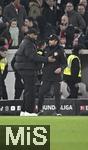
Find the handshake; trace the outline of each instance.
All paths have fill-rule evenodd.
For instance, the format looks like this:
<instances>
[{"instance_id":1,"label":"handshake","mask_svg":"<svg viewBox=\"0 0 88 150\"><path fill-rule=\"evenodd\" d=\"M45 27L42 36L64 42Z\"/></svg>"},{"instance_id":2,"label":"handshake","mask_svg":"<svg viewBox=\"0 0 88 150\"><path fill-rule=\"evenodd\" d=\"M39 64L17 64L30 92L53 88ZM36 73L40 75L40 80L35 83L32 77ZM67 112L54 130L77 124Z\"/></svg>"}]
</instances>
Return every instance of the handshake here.
<instances>
[{"instance_id":1,"label":"handshake","mask_svg":"<svg viewBox=\"0 0 88 150\"><path fill-rule=\"evenodd\" d=\"M48 58L48 62L55 62L56 60L56 59L52 57L54 56L49 56Z\"/></svg>"}]
</instances>

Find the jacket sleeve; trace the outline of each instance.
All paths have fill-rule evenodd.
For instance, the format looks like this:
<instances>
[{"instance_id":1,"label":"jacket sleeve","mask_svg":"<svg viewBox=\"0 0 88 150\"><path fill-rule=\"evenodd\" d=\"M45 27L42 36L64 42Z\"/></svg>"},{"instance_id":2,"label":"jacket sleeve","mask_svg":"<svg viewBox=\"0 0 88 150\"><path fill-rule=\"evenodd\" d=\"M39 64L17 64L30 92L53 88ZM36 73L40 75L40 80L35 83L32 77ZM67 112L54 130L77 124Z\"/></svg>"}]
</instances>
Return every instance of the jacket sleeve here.
<instances>
[{"instance_id":1,"label":"jacket sleeve","mask_svg":"<svg viewBox=\"0 0 88 150\"><path fill-rule=\"evenodd\" d=\"M10 17L9 8L7 5L4 9L3 15L4 19L4 22L9 22L10 20L10 19L9 15Z\"/></svg>"},{"instance_id":2,"label":"jacket sleeve","mask_svg":"<svg viewBox=\"0 0 88 150\"><path fill-rule=\"evenodd\" d=\"M63 72L64 69L67 65L67 61L66 54L63 48L61 48L60 63L60 66Z\"/></svg>"},{"instance_id":3,"label":"jacket sleeve","mask_svg":"<svg viewBox=\"0 0 88 150\"><path fill-rule=\"evenodd\" d=\"M78 15L77 18L79 26L80 29L83 30L86 28L86 24L82 16L80 15Z\"/></svg>"},{"instance_id":4,"label":"jacket sleeve","mask_svg":"<svg viewBox=\"0 0 88 150\"><path fill-rule=\"evenodd\" d=\"M26 56L31 60L29 61L34 61L35 63L38 62L48 62L48 57L41 56L37 54L37 50L35 49L33 44L27 44L25 50L25 56Z\"/></svg>"}]
</instances>

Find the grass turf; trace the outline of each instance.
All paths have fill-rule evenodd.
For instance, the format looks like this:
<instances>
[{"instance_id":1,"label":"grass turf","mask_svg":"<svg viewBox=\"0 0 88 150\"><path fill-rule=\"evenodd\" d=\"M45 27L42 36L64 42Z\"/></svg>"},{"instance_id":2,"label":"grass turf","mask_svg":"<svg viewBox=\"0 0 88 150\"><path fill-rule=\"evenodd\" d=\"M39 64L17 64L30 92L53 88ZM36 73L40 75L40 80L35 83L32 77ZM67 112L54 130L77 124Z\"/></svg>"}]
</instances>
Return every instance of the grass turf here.
<instances>
[{"instance_id":1,"label":"grass turf","mask_svg":"<svg viewBox=\"0 0 88 150\"><path fill-rule=\"evenodd\" d=\"M12 117L0 117L0 125L50 125L50 139L51 137L50 146L51 146L50 150L88 150L88 117L83 117L79 116L75 117L56 117L52 116L48 117L19 117L16 116Z\"/></svg>"}]
</instances>

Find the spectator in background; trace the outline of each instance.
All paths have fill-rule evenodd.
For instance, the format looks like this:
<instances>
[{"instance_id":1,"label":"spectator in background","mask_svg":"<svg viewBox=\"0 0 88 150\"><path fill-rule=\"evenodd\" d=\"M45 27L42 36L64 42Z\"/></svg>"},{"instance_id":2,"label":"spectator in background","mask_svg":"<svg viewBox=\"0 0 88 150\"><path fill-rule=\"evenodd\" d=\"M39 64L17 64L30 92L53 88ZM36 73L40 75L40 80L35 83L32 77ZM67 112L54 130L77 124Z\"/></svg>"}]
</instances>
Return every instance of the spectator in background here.
<instances>
[{"instance_id":1,"label":"spectator in background","mask_svg":"<svg viewBox=\"0 0 88 150\"><path fill-rule=\"evenodd\" d=\"M83 4L85 7L85 12L88 13L88 1L86 0L80 0L79 3L79 4Z\"/></svg>"},{"instance_id":2,"label":"spectator in background","mask_svg":"<svg viewBox=\"0 0 88 150\"><path fill-rule=\"evenodd\" d=\"M0 4L2 7L3 8L11 2L11 0L0 0Z\"/></svg>"},{"instance_id":3,"label":"spectator in background","mask_svg":"<svg viewBox=\"0 0 88 150\"><path fill-rule=\"evenodd\" d=\"M3 23L3 11L1 5L0 8L0 23Z\"/></svg>"},{"instance_id":4,"label":"spectator in background","mask_svg":"<svg viewBox=\"0 0 88 150\"><path fill-rule=\"evenodd\" d=\"M30 1L29 2L29 11L28 15L29 17L33 17L33 19L36 19L43 14L42 13L43 0L32 0Z\"/></svg>"},{"instance_id":5,"label":"spectator in background","mask_svg":"<svg viewBox=\"0 0 88 150\"><path fill-rule=\"evenodd\" d=\"M41 38L42 38L44 31L43 32L44 28L43 30L45 22L44 23L42 15L43 7L43 0L36 0L32 1L32 0L29 2L29 12L28 16L31 17L33 17L34 20L37 21L40 32L40 34Z\"/></svg>"},{"instance_id":6,"label":"spectator in background","mask_svg":"<svg viewBox=\"0 0 88 150\"><path fill-rule=\"evenodd\" d=\"M20 1L23 6L24 6L28 16L29 6L29 0L22 0Z\"/></svg>"},{"instance_id":7,"label":"spectator in background","mask_svg":"<svg viewBox=\"0 0 88 150\"><path fill-rule=\"evenodd\" d=\"M77 27L83 31L85 30L86 26L86 24L83 18L79 13L74 10L74 7L72 3L70 2L69 2L66 4L65 13L68 17L69 19L69 24L74 25L72 26Z\"/></svg>"},{"instance_id":8,"label":"spectator in background","mask_svg":"<svg viewBox=\"0 0 88 150\"><path fill-rule=\"evenodd\" d=\"M78 38L75 38L73 42L73 47L72 54L68 56L67 62L67 66L64 70L64 80L67 84L69 88L70 92L70 94L68 98L77 98L78 96L78 91L79 89L77 84L81 82L81 62L79 56L79 51L81 48L78 42Z\"/></svg>"},{"instance_id":9,"label":"spectator in background","mask_svg":"<svg viewBox=\"0 0 88 150\"><path fill-rule=\"evenodd\" d=\"M42 13L44 20L44 25L48 23L52 25L52 26L56 26L57 19L58 19L57 15L57 11L56 7L55 3L56 4L54 0L46 0L45 3L45 5Z\"/></svg>"},{"instance_id":10,"label":"spectator in background","mask_svg":"<svg viewBox=\"0 0 88 150\"><path fill-rule=\"evenodd\" d=\"M45 0L44 7L42 13L42 20L41 24L40 31L42 35L43 39L47 39L51 34L56 34L56 24L58 19L57 12L56 1L54 0Z\"/></svg>"},{"instance_id":11,"label":"spectator in background","mask_svg":"<svg viewBox=\"0 0 88 150\"><path fill-rule=\"evenodd\" d=\"M8 29L7 25L4 23L0 23L0 37L3 37L5 40L5 44L6 42L5 46L7 49L11 46L12 42L11 36Z\"/></svg>"},{"instance_id":12,"label":"spectator in background","mask_svg":"<svg viewBox=\"0 0 88 150\"><path fill-rule=\"evenodd\" d=\"M21 31L21 28L25 19L27 16L26 11L24 7L24 5L23 7L20 3L20 0L11 0L11 3L7 5L4 9L4 14L3 12L4 20L9 27L10 21L14 18L18 19L17 20L17 24L19 28L19 31ZM22 32L19 32L19 44L21 41L21 34L20 33Z\"/></svg>"},{"instance_id":13,"label":"spectator in background","mask_svg":"<svg viewBox=\"0 0 88 150\"><path fill-rule=\"evenodd\" d=\"M58 28L57 32L58 30L57 34L59 35L60 42L60 46L61 45L65 48L72 48L73 41L74 37L74 29L73 25L69 25L69 20L68 16L64 15L63 15L61 19L61 21L60 26L59 24L57 28Z\"/></svg>"},{"instance_id":14,"label":"spectator in background","mask_svg":"<svg viewBox=\"0 0 88 150\"><path fill-rule=\"evenodd\" d=\"M87 28L88 24L88 12L86 12L85 6L83 4L79 4L77 8L77 10L81 16L82 16L85 21L86 25Z\"/></svg>"},{"instance_id":15,"label":"spectator in background","mask_svg":"<svg viewBox=\"0 0 88 150\"><path fill-rule=\"evenodd\" d=\"M65 49L66 45L66 31L68 27L68 17L65 15L63 15L61 19L61 22L59 26L59 31L60 45L62 45Z\"/></svg>"},{"instance_id":16,"label":"spectator in background","mask_svg":"<svg viewBox=\"0 0 88 150\"><path fill-rule=\"evenodd\" d=\"M34 28L38 30L39 30L37 21L36 21L31 17L27 17L25 20L23 25L22 26L21 30L22 40L24 36L25 36L29 29Z\"/></svg>"},{"instance_id":17,"label":"spectator in background","mask_svg":"<svg viewBox=\"0 0 88 150\"><path fill-rule=\"evenodd\" d=\"M17 21L14 17L11 21L9 31L11 35L12 41L12 42L11 48L17 48L18 47L19 37L19 28L17 26Z\"/></svg>"},{"instance_id":18,"label":"spectator in background","mask_svg":"<svg viewBox=\"0 0 88 150\"><path fill-rule=\"evenodd\" d=\"M7 5L4 9L3 16L4 16L4 20L8 25L10 23L11 19L16 18L17 20L18 27L21 28L22 25L27 15L26 14L25 8L20 4L20 0L11 0L11 3Z\"/></svg>"},{"instance_id":19,"label":"spectator in background","mask_svg":"<svg viewBox=\"0 0 88 150\"><path fill-rule=\"evenodd\" d=\"M8 63L6 57L7 51L6 53L7 50L5 40L4 38L0 37L0 99L8 99L8 96L5 83L5 79L7 75L8 71Z\"/></svg>"}]
</instances>

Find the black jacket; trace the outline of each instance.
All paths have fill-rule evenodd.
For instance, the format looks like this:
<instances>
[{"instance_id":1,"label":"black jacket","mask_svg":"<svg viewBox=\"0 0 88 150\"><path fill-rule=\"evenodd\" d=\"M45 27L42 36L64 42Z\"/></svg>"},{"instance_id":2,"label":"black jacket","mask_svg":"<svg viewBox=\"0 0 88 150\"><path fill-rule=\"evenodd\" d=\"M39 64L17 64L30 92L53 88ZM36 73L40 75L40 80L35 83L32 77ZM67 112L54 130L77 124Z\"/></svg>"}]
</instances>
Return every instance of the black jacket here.
<instances>
[{"instance_id":1,"label":"black jacket","mask_svg":"<svg viewBox=\"0 0 88 150\"><path fill-rule=\"evenodd\" d=\"M15 69L19 71L21 71L25 74L30 74L30 75L34 73L34 72L37 68L37 62L47 62L48 60L48 58L43 56L37 55L37 52L36 45L33 40L28 37L25 37L21 44L20 45L18 51L16 53L16 61L14 65Z\"/></svg>"},{"instance_id":2,"label":"black jacket","mask_svg":"<svg viewBox=\"0 0 88 150\"><path fill-rule=\"evenodd\" d=\"M61 67L62 68L62 72L63 70L66 66L66 56L64 51L62 47L58 44L54 47L48 47L50 46L47 47L45 52L45 56L50 56L51 54L54 58L55 57L56 61L52 63L45 63L43 70L43 80L50 81L61 81L62 79L62 73L58 74L55 74L54 72L57 68ZM55 56L53 55L57 54L57 56Z\"/></svg>"}]
</instances>

